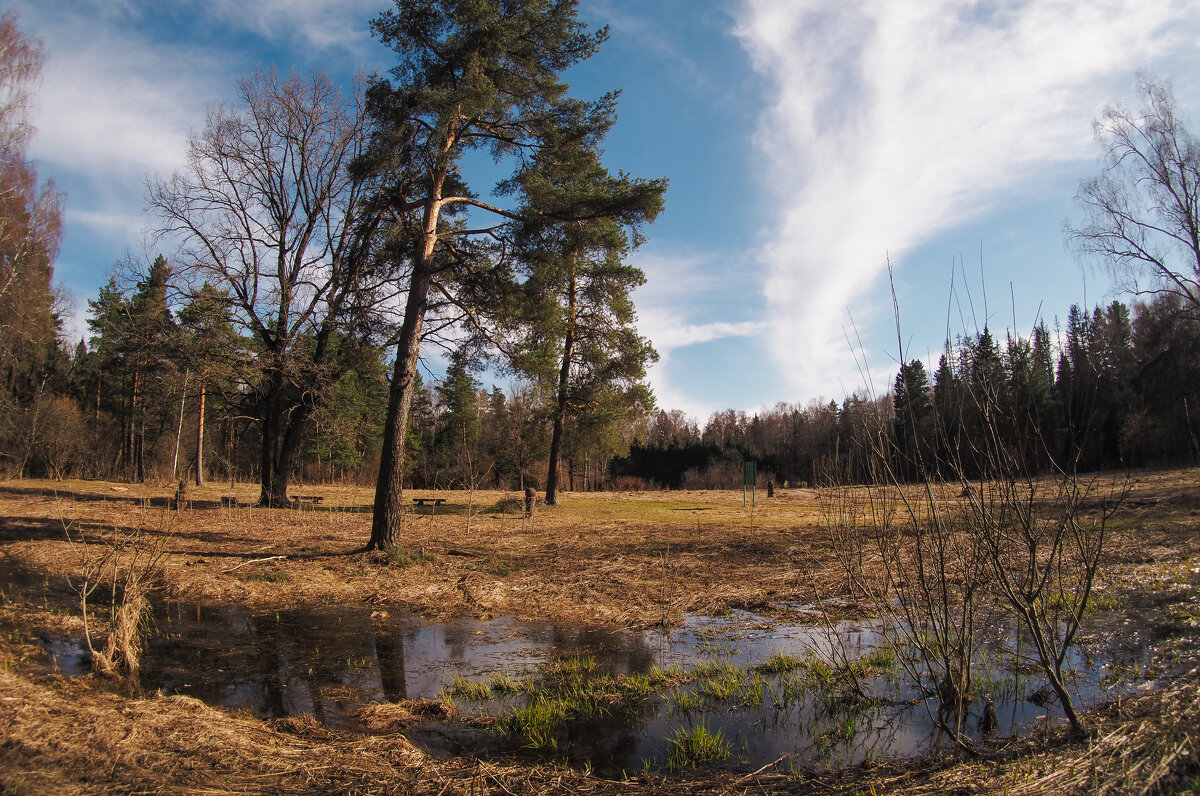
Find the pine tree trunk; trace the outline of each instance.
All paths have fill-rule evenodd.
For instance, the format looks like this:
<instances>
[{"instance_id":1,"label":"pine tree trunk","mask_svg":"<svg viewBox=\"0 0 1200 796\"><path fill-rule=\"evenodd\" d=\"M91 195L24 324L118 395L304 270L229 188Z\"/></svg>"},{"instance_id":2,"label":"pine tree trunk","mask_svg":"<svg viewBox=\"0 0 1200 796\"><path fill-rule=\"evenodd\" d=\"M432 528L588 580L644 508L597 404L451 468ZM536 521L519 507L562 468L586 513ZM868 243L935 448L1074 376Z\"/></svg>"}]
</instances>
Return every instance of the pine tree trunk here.
<instances>
[{"instance_id":1,"label":"pine tree trunk","mask_svg":"<svg viewBox=\"0 0 1200 796\"><path fill-rule=\"evenodd\" d=\"M408 424L415 388L422 330L433 276L433 259L437 245L442 193L448 170L448 160L432 174L423 211L422 228L422 252L414 260L404 316L397 345L396 362L390 389L374 506L371 536L366 549L386 550L399 544L403 523L403 482ZM443 143L442 156L452 151L456 143L455 134L450 132Z\"/></svg>"},{"instance_id":2,"label":"pine tree trunk","mask_svg":"<svg viewBox=\"0 0 1200 796\"><path fill-rule=\"evenodd\" d=\"M556 407L553 419L553 427L549 453L549 464L547 473L546 492L545 501L547 505L557 505L558 483L558 475L560 455L565 422L565 401L561 400L556 403Z\"/></svg>"},{"instance_id":3,"label":"pine tree trunk","mask_svg":"<svg viewBox=\"0 0 1200 796\"><path fill-rule=\"evenodd\" d=\"M551 442L550 448L545 501L547 505L557 505L558 485L558 468L561 451L569 393L570 366L574 355L575 335L575 318L577 303L577 287L575 278L572 272L568 296L568 317L567 330L563 347L563 357L560 368Z\"/></svg>"},{"instance_id":4,"label":"pine tree trunk","mask_svg":"<svg viewBox=\"0 0 1200 796\"><path fill-rule=\"evenodd\" d=\"M376 491L371 536L366 549L386 550L399 544L403 518L403 477L405 461L407 428L414 391L422 326L427 305L431 276L427 262L414 267L397 353L395 368L391 384Z\"/></svg>"}]
</instances>

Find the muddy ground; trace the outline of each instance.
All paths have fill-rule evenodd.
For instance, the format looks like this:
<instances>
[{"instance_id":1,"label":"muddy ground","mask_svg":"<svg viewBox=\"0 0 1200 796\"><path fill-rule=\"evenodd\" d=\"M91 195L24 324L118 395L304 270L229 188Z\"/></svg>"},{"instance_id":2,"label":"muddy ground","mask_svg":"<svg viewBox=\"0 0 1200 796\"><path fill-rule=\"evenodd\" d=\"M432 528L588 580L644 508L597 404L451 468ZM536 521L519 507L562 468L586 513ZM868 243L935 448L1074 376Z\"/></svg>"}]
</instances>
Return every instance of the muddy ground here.
<instances>
[{"instance_id":1,"label":"muddy ground","mask_svg":"<svg viewBox=\"0 0 1200 796\"><path fill-rule=\"evenodd\" d=\"M160 591L174 599L204 602L241 602L261 609L354 603L442 618L459 613L636 627L677 622L687 613L719 615L734 607L786 619L798 606L845 591L824 527L823 492L785 489L744 508L741 492L567 494L559 507L540 507L531 521L522 517L512 494L448 492L445 506L412 508L400 550L368 553L370 490L344 486L305 486L292 493L321 495L321 505L295 510L222 505L222 497L234 493L244 505L257 495L253 485L192 487L185 510L174 507L174 487L86 482L11 481L0 485L0 559L26 573L21 583L4 584L0 605L0 793L196 792L618 792L675 790L918 793L944 789L963 792L1132 792L1161 781L1168 792L1200 787L1196 726L1200 726L1200 689L1186 673L1155 693L1099 709L1090 716L1092 736L1078 741L1054 731L980 758L879 766L830 775L700 773L665 780L649 774L618 782L563 768L429 757L393 731L372 735L340 733L297 719L270 721L219 711L185 697L122 696L109 680L93 676L68 680L49 672L39 638L80 631L79 608L68 583L114 532L162 551ZM1133 473L1132 490L1117 518L1099 591L1109 605L1125 606L1172 640L1163 654L1190 659L1200 632L1200 470Z\"/></svg>"}]
</instances>

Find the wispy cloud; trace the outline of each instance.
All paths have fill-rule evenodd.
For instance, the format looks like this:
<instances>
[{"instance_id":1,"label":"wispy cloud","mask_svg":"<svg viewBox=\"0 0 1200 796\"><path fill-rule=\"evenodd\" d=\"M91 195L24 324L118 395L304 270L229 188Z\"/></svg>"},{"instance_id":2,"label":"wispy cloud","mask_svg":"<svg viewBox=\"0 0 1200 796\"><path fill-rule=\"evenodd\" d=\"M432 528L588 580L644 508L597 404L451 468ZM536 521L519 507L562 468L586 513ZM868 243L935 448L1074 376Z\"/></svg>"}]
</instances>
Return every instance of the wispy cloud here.
<instances>
[{"instance_id":1,"label":"wispy cloud","mask_svg":"<svg viewBox=\"0 0 1200 796\"><path fill-rule=\"evenodd\" d=\"M365 48L371 40L368 21L389 4L380 0L262 0L249 4L241 0L206 0L196 4L197 9L205 9L226 24L239 27L268 40L281 40L314 48L324 52L337 49L355 52Z\"/></svg>"},{"instance_id":2,"label":"wispy cloud","mask_svg":"<svg viewBox=\"0 0 1200 796\"><path fill-rule=\"evenodd\" d=\"M683 348L729 338L757 338L767 330L768 324L758 320L711 320L728 317L731 312L731 291L730 272L738 269L720 266L736 259L725 252L687 253L658 253L644 249L635 255L631 262L647 274L647 283L636 291L639 331L653 343L661 359L648 370L648 381L654 392L659 406L682 410L702 422L714 411L725 407L697 400L675 385L671 377L671 355Z\"/></svg>"},{"instance_id":3,"label":"wispy cloud","mask_svg":"<svg viewBox=\"0 0 1200 796\"><path fill-rule=\"evenodd\" d=\"M745 0L738 33L757 70L772 82L774 101L762 118L757 141L780 201L778 217L766 228L761 250L767 272L763 288L772 325L773 355L800 395L821 393L836 383L859 383L845 340L846 315L884 270L889 253L894 263L914 247L991 207L1050 166L1095 156L1090 123L1116 86L1129 86L1134 72L1187 41L1173 30L1195 30L1196 7L1184 2L1030 0L1020 3L961 0L843 3L830 0ZM858 306L854 314L861 324L868 311Z\"/></svg>"},{"instance_id":4,"label":"wispy cloud","mask_svg":"<svg viewBox=\"0 0 1200 796\"><path fill-rule=\"evenodd\" d=\"M730 337L745 337L758 335L766 329L766 324L760 321L728 320L733 290L730 280L731 267L722 268L719 264L733 259L721 252L667 254L641 251L630 260L647 275L647 282L635 292L639 316L639 328L642 334L652 340L660 353L687 346Z\"/></svg>"},{"instance_id":5,"label":"wispy cloud","mask_svg":"<svg viewBox=\"0 0 1200 796\"><path fill-rule=\"evenodd\" d=\"M367 21L383 4L376 0L264 0L247 4L226 0L181 0L167 4L151 0L12 0L23 30L42 39L49 57L37 95L36 136L30 149L43 177L52 177L68 194L66 239L59 265L79 294L89 293L89 262L94 281L124 248L136 245L152 219L143 216L145 179L152 173L169 174L184 165L188 133L202 127L208 108L235 101L237 78L259 67L276 66L280 71L328 68L348 74L362 67L370 37Z\"/></svg>"}]
</instances>

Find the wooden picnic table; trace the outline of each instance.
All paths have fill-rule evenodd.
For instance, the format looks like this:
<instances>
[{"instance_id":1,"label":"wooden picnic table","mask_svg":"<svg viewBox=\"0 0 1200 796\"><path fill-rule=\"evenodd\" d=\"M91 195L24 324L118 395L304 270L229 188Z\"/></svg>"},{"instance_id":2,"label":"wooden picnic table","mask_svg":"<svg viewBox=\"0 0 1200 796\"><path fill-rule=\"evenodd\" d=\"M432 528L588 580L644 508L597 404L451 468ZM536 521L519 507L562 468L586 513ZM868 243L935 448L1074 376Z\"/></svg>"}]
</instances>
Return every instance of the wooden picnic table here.
<instances>
[{"instance_id":1,"label":"wooden picnic table","mask_svg":"<svg viewBox=\"0 0 1200 796\"><path fill-rule=\"evenodd\" d=\"M413 502L418 506L422 507L428 505L440 506L445 504L447 499L443 498L431 498L423 497L421 498L413 498Z\"/></svg>"},{"instance_id":2,"label":"wooden picnic table","mask_svg":"<svg viewBox=\"0 0 1200 796\"><path fill-rule=\"evenodd\" d=\"M319 495L295 495L293 498L293 502L300 504L316 505L323 503L323 496Z\"/></svg>"}]
</instances>

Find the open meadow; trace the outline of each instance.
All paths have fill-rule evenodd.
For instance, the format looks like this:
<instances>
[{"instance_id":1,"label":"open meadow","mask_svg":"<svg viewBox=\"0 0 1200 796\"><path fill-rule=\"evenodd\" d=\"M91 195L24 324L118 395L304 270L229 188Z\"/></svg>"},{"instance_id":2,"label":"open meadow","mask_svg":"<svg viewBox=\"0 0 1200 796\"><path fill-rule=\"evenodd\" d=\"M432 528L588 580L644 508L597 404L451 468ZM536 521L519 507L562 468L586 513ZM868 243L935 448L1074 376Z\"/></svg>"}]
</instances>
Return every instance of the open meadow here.
<instances>
[{"instance_id":1,"label":"open meadow","mask_svg":"<svg viewBox=\"0 0 1200 796\"><path fill-rule=\"evenodd\" d=\"M381 663L382 696L361 699L352 724L320 719L301 709L284 715L137 687L135 677L112 678L65 666L53 651L84 633L79 589L89 564L115 541L157 553L151 601L186 606L238 607L257 616L360 607L377 624L402 616L425 622L543 622L558 628L630 634L690 626L700 617L752 617L754 631L769 643L774 629L863 619L868 607L854 602L828 530L832 496L820 490L781 490L744 508L741 492L567 493L559 507L541 507L526 519L516 495L496 492L411 492L405 498L445 497L445 505L416 507L405 518L404 543L388 552L362 552L370 531L370 489L327 485L296 487L294 494L320 495L320 503L290 510L250 507L254 487L238 485L239 506L228 505L229 484L190 490L180 510L171 487L79 481L10 481L0 486L0 564L6 581L0 603L0 725L5 727L0 766L5 793L206 792L456 793L701 791L918 793L944 789L965 792L1134 792L1157 782L1169 792L1200 784L1195 733L1200 717L1196 672L1200 631L1200 471L1134 472L1130 492L1111 522L1105 562L1094 588L1095 620L1083 633L1120 635L1152 627L1155 641L1132 690L1089 711L1087 737L1072 737L1056 725L985 745L973 753L900 760L867 757L847 767L790 765L783 759L748 771L722 765L650 766L620 774L571 764L567 754L527 755L533 745L429 745L406 732L418 725L504 725L497 717L460 712L466 679L444 686L441 698L390 699ZM104 585L93 595L92 633L104 633L107 612ZM659 691L678 686L690 673L657 667ZM605 699L616 705L629 686L620 678L607 681ZM146 633L170 636L160 611ZM311 643L301 636L286 640L298 650ZM342 689L363 688L342 676Z\"/></svg>"}]
</instances>

